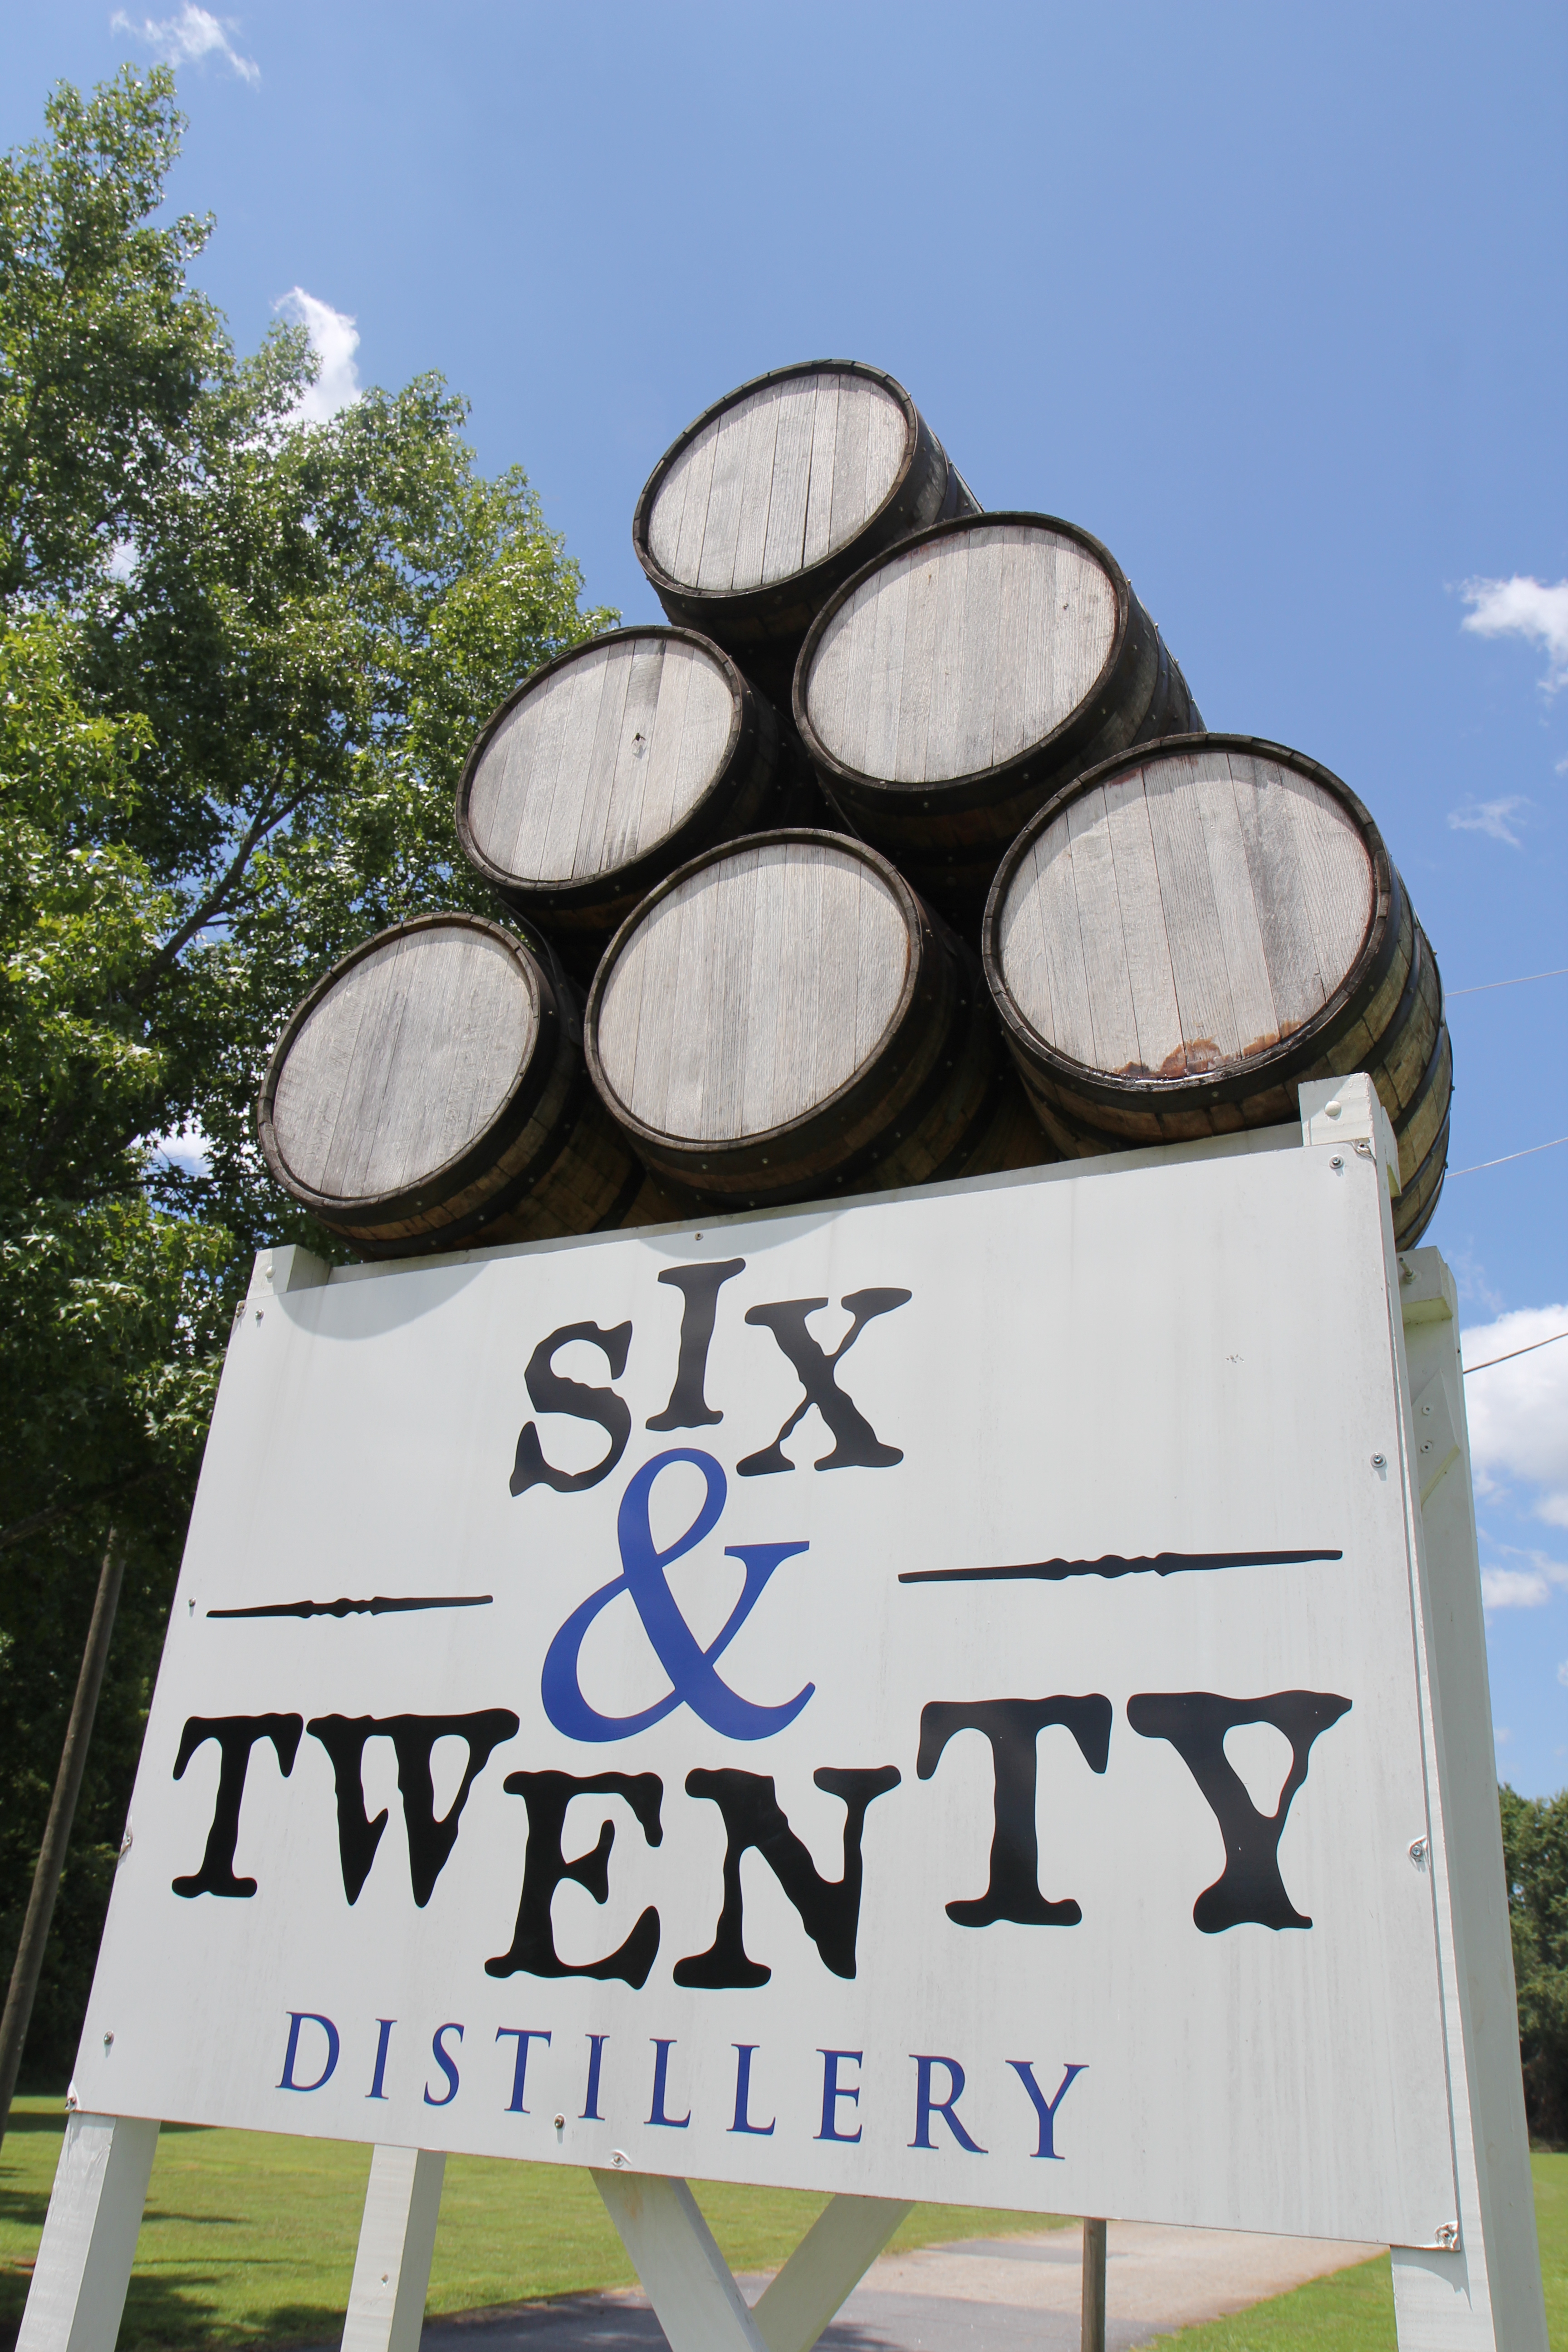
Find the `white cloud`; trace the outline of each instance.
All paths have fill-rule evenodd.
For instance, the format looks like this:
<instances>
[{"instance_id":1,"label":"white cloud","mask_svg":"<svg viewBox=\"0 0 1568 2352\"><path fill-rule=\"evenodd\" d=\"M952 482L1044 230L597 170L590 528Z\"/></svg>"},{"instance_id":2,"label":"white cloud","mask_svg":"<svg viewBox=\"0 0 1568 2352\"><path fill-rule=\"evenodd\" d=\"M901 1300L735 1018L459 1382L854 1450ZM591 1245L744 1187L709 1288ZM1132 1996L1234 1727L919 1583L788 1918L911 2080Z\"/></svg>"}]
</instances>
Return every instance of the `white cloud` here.
<instances>
[{"instance_id":1,"label":"white cloud","mask_svg":"<svg viewBox=\"0 0 1568 2352\"><path fill-rule=\"evenodd\" d=\"M1452 1246L1447 1254L1457 1282L1461 1301L1474 1301L1495 1315L1502 1311L1505 1306L1504 1297L1492 1286L1486 1276L1484 1265L1472 1250Z\"/></svg>"},{"instance_id":2,"label":"white cloud","mask_svg":"<svg viewBox=\"0 0 1568 2352\"><path fill-rule=\"evenodd\" d=\"M155 1153L195 1174L205 1172L211 1148L210 1141L199 1126L192 1125L151 1139L151 1148Z\"/></svg>"},{"instance_id":3,"label":"white cloud","mask_svg":"<svg viewBox=\"0 0 1568 2352\"><path fill-rule=\"evenodd\" d=\"M1539 1570L1522 1570L1489 1567L1481 1570L1483 1603L1487 1609L1539 1607L1548 1601L1552 1594L1552 1585L1547 1576Z\"/></svg>"},{"instance_id":4,"label":"white cloud","mask_svg":"<svg viewBox=\"0 0 1568 2352\"><path fill-rule=\"evenodd\" d=\"M1471 609L1461 625L1465 630L1483 636L1519 635L1541 646L1548 656L1548 667L1541 686L1550 695L1568 683L1568 579L1550 585L1529 576L1515 575L1507 580L1474 578L1464 583L1460 592Z\"/></svg>"},{"instance_id":5,"label":"white cloud","mask_svg":"<svg viewBox=\"0 0 1568 2352\"><path fill-rule=\"evenodd\" d=\"M160 60L175 66L200 62L212 56L220 57L237 75L254 87L260 81L260 70L256 61L237 52L227 36L240 29L237 19L219 19L190 0L185 0L178 16L160 20L149 18L137 25L121 9L111 19L111 29L127 33L151 48Z\"/></svg>"},{"instance_id":6,"label":"white cloud","mask_svg":"<svg viewBox=\"0 0 1568 2352\"><path fill-rule=\"evenodd\" d=\"M1568 1688L1568 1659L1558 1665L1557 1674L1557 1679L1562 1685Z\"/></svg>"},{"instance_id":7,"label":"white cloud","mask_svg":"<svg viewBox=\"0 0 1568 2352\"><path fill-rule=\"evenodd\" d=\"M310 342L321 363L317 379L302 394L293 414L303 423L324 423L359 398L360 389L354 357L360 340L355 320L296 286L274 305L275 310L306 329Z\"/></svg>"},{"instance_id":8,"label":"white cloud","mask_svg":"<svg viewBox=\"0 0 1568 2352\"><path fill-rule=\"evenodd\" d=\"M1449 814L1447 821L1451 829L1480 832L1516 848L1523 845L1513 825L1520 814L1531 804L1524 797L1514 795L1490 802L1474 803Z\"/></svg>"},{"instance_id":9,"label":"white cloud","mask_svg":"<svg viewBox=\"0 0 1568 2352\"><path fill-rule=\"evenodd\" d=\"M1520 1479L1537 1489L1530 1507L1549 1525L1568 1528L1568 1339L1471 1372L1464 1385L1476 1487L1482 1496L1498 1492L1506 1478ZM1485 1325L1463 1330L1463 1360L1473 1368L1568 1329L1568 1305L1559 1304L1513 1310Z\"/></svg>"}]
</instances>

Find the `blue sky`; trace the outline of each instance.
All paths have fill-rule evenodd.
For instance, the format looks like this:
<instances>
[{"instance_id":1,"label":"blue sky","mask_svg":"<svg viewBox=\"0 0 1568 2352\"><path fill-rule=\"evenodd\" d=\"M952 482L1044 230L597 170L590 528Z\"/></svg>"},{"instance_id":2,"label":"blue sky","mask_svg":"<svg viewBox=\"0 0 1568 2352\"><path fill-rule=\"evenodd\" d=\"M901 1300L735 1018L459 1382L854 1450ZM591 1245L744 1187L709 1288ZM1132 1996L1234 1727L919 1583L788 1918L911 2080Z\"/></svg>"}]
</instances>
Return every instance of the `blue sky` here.
<instances>
[{"instance_id":1,"label":"blue sky","mask_svg":"<svg viewBox=\"0 0 1568 2352\"><path fill-rule=\"evenodd\" d=\"M50 82L102 79L124 58L175 55L191 128L175 197L219 222L200 274L247 346L296 289L328 358L325 394L436 367L473 400L472 435L487 467L521 461L584 571L589 600L655 615L628 541L634 500L657 456L689 418L730 386L776 363L826 352L867 358L906 383L984 503L1065 514L1110 543L1181 659L1209 724L1279 739L1327 762L1369 803L1410 887L1452 992L1568 965L1568 16L1550 5L1081 6L667 5L253 5L232 16L58 0L0 24L0 139L32 137ZM1470 1380L1500 1769L1531 1793L1568 1782L1568 1344ZM1568 1327L1568 1146L1453 1177L1431 1233L1460 1277L1471 1361ZM1568 1134L1568 977L1449 997L1458 1079L1450 1165L1458 1172Z\"/></svg>"}]
</instances>

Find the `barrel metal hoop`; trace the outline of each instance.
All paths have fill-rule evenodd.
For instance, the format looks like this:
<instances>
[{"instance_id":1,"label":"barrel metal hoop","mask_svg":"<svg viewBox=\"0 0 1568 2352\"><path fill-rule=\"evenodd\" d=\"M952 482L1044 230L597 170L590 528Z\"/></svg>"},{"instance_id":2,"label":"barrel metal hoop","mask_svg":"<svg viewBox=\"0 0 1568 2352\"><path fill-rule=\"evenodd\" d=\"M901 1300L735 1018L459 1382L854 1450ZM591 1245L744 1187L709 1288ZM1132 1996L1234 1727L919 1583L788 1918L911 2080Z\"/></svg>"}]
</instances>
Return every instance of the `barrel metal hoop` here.
<instances>
[{"instance_id":1,"label":"barrel metal hoop","mask_svg":"<svg viewBox=\"0 0 1568 2352\"><path fill-rule=\"evenodd\" d=\"M1394 1122L1396 1139L1402 1139L1415 1125L1439 1079L1444 1065L1447 1064L1451 1075L1452 1058L1450 1035L1445 1020L1440 1019L1436 1038L1418 1085L1409 1104Z\"/></svg>"},{"instance_id":2,"label":"barrel metal hoop","mask_svg":"<svg viewBox=\"0 0 1568 2352\"><path fill-rule=\"evenodd\" d=\"M1440 1129L1421 1164L1393 1204L1399 1247L1412 1247L1427 1227L1436 1211L1446 1179L1451 1114L1446 1113ZM1416 1204L1408 1223L1401 1223L1401 1209L1406 1200ZM1436 1180L1429 1197L1423 1200L1423 1190L1436 1170Z\"/></svg>"}]
</instances>

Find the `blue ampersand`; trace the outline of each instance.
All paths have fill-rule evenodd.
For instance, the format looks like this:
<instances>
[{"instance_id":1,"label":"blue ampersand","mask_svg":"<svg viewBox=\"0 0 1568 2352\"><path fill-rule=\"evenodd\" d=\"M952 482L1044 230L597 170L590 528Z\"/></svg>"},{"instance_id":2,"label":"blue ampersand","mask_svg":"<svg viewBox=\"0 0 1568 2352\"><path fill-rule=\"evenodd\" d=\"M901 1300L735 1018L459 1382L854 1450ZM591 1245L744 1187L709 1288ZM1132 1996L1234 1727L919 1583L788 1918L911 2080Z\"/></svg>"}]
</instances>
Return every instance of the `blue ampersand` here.
<instances>
[{"instance_id":1,"label":"blue ampersand","mask_svg":"<svg viewBox=\"0 0 1568 2352\"><path fill-rule=\"evenodd\" d=\"M580 1604L559 1629L544 1659L541 1688L545 1713L556 1728L573 1739L605 1743L647 1729L684 1704L721 1736L741 1740L759 1740L782 1730L795 1718L815 1693L810 1683L791 1701L773 1707L744 1701L716 1674L715 1663L742 1627L774 1570L784 1559L809 1549L805 1542L726 1546L726 1556L740 1559L745 1570L742 1590L722 1628L705 1650L693 1636L668 1587L664 1570L710 1534L723 1510L728 1485L721 1465L704 1453L681 1447L662 1453L636 1473L625 1490L616 1522L622 1572ZM583 1696L578 1672L581 1647L593 1621L623 1591L631 1596L646 1633L672 1685L668 1696L637 1713L619 1717L602 1715ZM671 1464L685 1462L700 1469L706 1483L705 1498L689 1528L665 1551L655 1547L649 1524L649 1496L656 1479Z\"/></svg>"}]
</instances>

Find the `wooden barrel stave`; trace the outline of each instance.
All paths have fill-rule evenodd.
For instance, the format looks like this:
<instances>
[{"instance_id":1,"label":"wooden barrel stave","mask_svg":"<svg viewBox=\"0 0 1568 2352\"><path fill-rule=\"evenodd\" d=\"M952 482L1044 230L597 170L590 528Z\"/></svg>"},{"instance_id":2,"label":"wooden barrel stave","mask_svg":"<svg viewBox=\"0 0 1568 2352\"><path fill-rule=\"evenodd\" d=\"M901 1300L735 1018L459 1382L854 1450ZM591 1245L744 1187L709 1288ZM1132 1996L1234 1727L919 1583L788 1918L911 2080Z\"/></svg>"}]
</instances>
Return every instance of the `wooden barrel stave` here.
<instances>
[{"instance_id":1,"label":"wooden barrel stave","mask_svg":"<svg viewBox=\"0 0 1568 2352\"><path fill-rule=\"evenodd\" d=\"M366 1257L399 1256L506 1240L545 1238L595 1230L654 1213L641 1169L594 1095L582 1061L580 996L547 947L467 914L418 916L361 944L323 976L293 1013L274 1053L258 1104L258 1135L272 1174L300 1203Z\"/></svg>"},{"instance_id":2,"label":"wooden barrel stave","mask_svg":"<svg viewBox=\"0 0 1568 2352\"><path fill-rule=\"evenodd\" d=\"M1401 1248L1414 1246L1429 1224L1438 1204L1447 1172L1447 1157L1449 1140L1449 1118L1446 1111L1436 1135L1425 1158L1393 1204L1395 1244Z\"/></svg>"},{"instance_id":3,"label":"wooden barrel stave","mask_svg":"<svg viewBox=\"0 0 1568 2352\"><path fill-rule=\"evenodd\" d=\"M845 836L796 828L763 835L695 860L652 896L616 936L596 975L586 1020L586 1053L595 1085L652 1175L675 1199L709 1210L746 1208L927 1182L1054 1157L1029 1114L1000 1042L976 961L884 859ZM867 1029L851 1049L843 1034L846 1017Z\"/></svg>"},{"instance_id":4,"label":"wooden barrel stave","mask_svg":"<svg viewBox=\"0 0 1568 2352\"><path fill-rule=\"evenodd\" d=\"M1247 738L1211 737L1163 742L1151 759L1109 761L1059 793L1027 828L997 875L984 929L986 969L1031 1105L1058 1149L1077 1157L1294 1122L1302 1081L1366 1070L1395 1128L1402 1185L1396 1227L1406 1240L1421 1230L1436 1202L1451 1090L1451 1057L1437 967L1401 881L1361 803L1316 762ZM1188 923L1201 899L1202 920L1180 950L1191 962L1185 986L1199 992L1205 954L1222 982L1230 958L1245 961L1245 943L1226 937L1218 880L1226 866L1224 791L1231 795L1234 839L1275 853L1245 867L1256 891L1261 876L1273 891L1252 908L1260 937L1273 926L1271 951L1289 962L1292 923L1298 949L1316 920L1342 959L1274 1029L1217 1046L1181 1045L1173 1067L1103 1066L1058 1049L1032 1024L1024 1001L1044 1003L1029 958L1043 950L1066 1008L1072 1001L1075 938L1098 916L1096 896L1110 839L1116 884L1143 913L1109 959L1142 950L1151 917L1165 940L1173 905ZM1164 829L1154 902L1131 855L1139 823ZM1351 839L1360 840L1365 878L1352 887ZM1306 861L1297 872L1281 851L1292 843ZM1219 833L1194 829L1194 809ZM1136 814L1139 793L1150 803L1146 820ZM1350 912L1359 887L1365 916ZM1156 821L1155 791L1169 803Z\"/></svg>"},{"instance_id":5,"label":"wooden barrel stave","mask_svg":"<svg viewBox=\"0 0 1568 2352\"><path fill-rule=\"evenodd\" d=\"M464 853L510 909L548 927L560 954L585 981L613 930L658 880L706 847L772 824L809 821L820 808L815 780L791 729L721 648L691 630L640 625L609 633L568 651L530 676L487 720L468 755L457 794L456 821Z\"/></svg>"},{"instance_id":6,"label":"wooden barrel stave","mask_svg":"<svg viewBox=\"0 0 1568 2352\"><path fill-rule=\"evenodd\" d=\"M634 549L669 620L703 631L732 653L752 677L787 711L794 665L805 632L833 589L869 557L909 532L950 515L979 511L972 494L907 392L884 373L853 362L818 361L781 368L735 389L693 422L658 462L639 499L633 525Z\"/></svg>"},{"instance_id":7,"label":"wooden barrel stave","mask_svg":"<svg viewBox=\"0 0 1568 2352\"><path fill-rule=\"evenodd\" d=\"M1445 1022L1441 1026L1422 1081L1407 1106L1393 1118L1399 1148L1401 1184L1414 1183L1418 1169L1424 1164L1437 1136L1447 1122L1452 1092L1452 1057L1449 1034ZM1390 1107L1381 1082L1377 1087L1386 1108Z\"/></svg>"},{"instance_id":8,"label":"wooden barrel stave","mask_svg":"<svg viewBox=\"0 0 1568 2352\"><path fill-rule=\"evenodd\" d=\"M856 832L893 856L922 891L960 923L976 920L997 864L1024 824L1074 775L1143 741L1201 728L1202 720L1180 668L1116 561L1092 536L1054 517L1008 512L964 519L915 535L863 567L837 592L812 626L797 666L792 705L796 726L831 803ZM1045 570L1055 569L1070 629L1058 628L1055 591L1043 586ZM1062 667L1059 635L1076 680L1071 688L1040 687ZM1022 714L1038 705L1033 735Z\"/></svg>"},{"instance_id":9,"label":"wooden barrel stave","mask_svg":"<svg viewBox=\"0 0 1568 2352\"><path fill-rule=\"evenodd\" d=\"M1386 1087L1379 1090L1395 1126L1426 1080L1443 1024L1441 982L1435 957L1418 923L1413 920L1415 947L1405 991L1382 1038L1382 1067Z\"/></svg>"}]
</instances>

